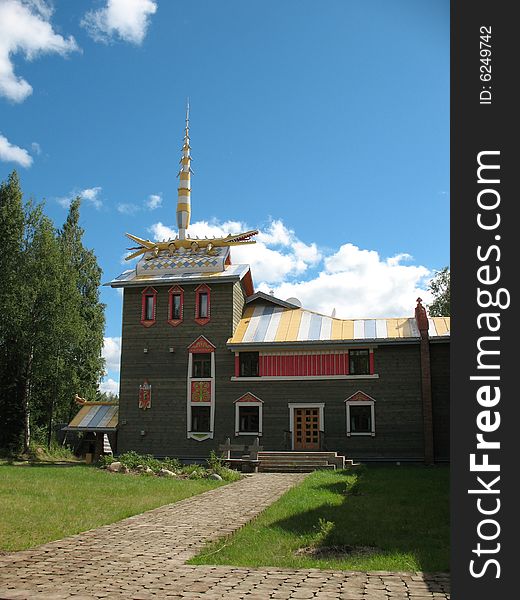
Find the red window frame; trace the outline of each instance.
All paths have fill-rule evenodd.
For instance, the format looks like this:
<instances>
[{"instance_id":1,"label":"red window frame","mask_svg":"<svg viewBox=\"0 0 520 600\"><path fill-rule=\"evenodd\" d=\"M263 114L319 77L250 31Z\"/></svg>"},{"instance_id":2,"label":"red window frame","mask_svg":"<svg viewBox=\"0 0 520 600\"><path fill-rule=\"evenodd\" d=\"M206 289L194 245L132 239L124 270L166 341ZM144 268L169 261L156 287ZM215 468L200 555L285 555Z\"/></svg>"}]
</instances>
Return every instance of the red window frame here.
<instances>
[{"instance_id":1,"label":"red window frame","mask_svg":"<svg viewBox=\"0 0 520 600\"><path fill-rule=\"evenodd\" d=\"M181 287L177 285L169 289L168 319L168 323L173 326L177 326L182 323L183 319L184 291ZM173 304L174 296L180 296L180 319L173 319Z\"/></svg>"},{"instance_id":2,"label":"red window frame","mask_svg":"<svg viewBox=\"0 0 520 600\"><path fill-rule=\"evenodd\" d=\"M154 325L156 321L157 303L157 291L152 287L147 287L142 291L141 312L141 324L145 327L150 327ZM146 319L146 297L153 297L153 310L152 308L153 315L153 319Z\"/></svg>"},{"instance_id":3,"label":"red window frame","mask_svg":"<svg viewBox=\"0 0 520 600\"><path fill-rule=\"evenodd\" d=\"M197 287L195 291L196 295L195 298L195 322L201 325L205 325L210 321L211 317L211 290L206 284L202 284ZM208 303L207 317L199 317L200 303L200 298L201 294L207 294L207 305Z\"/></svg>"}]
</instances>

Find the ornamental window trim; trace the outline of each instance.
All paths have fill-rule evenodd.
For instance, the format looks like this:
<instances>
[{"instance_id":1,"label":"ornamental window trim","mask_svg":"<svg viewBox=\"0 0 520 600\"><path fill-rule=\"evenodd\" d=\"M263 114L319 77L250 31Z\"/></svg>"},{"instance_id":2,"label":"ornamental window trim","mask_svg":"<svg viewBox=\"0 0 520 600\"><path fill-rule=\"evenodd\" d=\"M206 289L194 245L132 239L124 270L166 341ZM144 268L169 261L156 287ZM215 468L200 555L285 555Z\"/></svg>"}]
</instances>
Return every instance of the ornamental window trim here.
<instances>
[{"instance_id":1,"label":"ornamental window trim","mask_svg":"<svg viewBox=\"0 0 520 600\"><path fill-rule=\"evenodd\" d=\"M187 411L187 421L186 425L187 431L187 438L197 441L202 441L208 439L213 439L214 435L215 409L215 348L213 344L203 336L199 336L188 348L187 399L186 403ZM203 432L192 430L192 407L207 407L210 409L209 425L209 431ZM210 368L210 377L193 377L193 354L209 354L211 363ZM194 401L192 394L192 383L203 383L208 382L210 387L209 396L209 401ZM193 352L192 347L202 338L207 343L205 349L200 350Z\"/></svg>"},{"instance_id":2,"label":"ornamental window trim","mask_svg":"<svg viewBox=\"0 0 520 600\"><path fill-rule=\"evenodd\" d=\"M200 284L195 290L195 322L200 325L204 325L208 323L211 319L211 289L205 284ZM207 299L206 316L200 316L201 306L201 296L205 294Z\"/></svg>"},{"instance_id":3,"label":"ornamental window trim","mask_svg":"<svg viewBox=\"0 0 520 600\"><path fill-rule=\"evenodd\" d=\"M175 327L179 325L183 322L184 314L184 291L182 287L177 285L170 288L169 292L168 315L168 322L170 325ZM174 308L174 297L180 297L179 318L174 318L173 310Z\"/></svg>"},{"instance_id":4,"label":"ornamental window trim","mask_svg":"<svg viewBox=\"0 0 520 600\"><path fill-rule=\"evenodd\" d=\"M140 323L145 327L149 327L153 326L156 322L157 308L157 290L151 286L145 288L142 292L141 297L141 318ZM152 297L152 319L147 318L147 299Z\"/></svg>"},{"instance_id":5,"label":"ornamental window trim","mask_svg":"<svg viewBox=\"0 0 520 600\"><path fill-rule=\"evenodd\" d=\"M249 392L248 392L240 397L234 402L235 408L235 436L254 436L261 437L263 433L263 401L257 396ZM258 431L240 431L240 409L244 407L258 407Z\"/></svg>"},{"instance_id":6,"label":"ornamental window trim","mask_svg":"<svg viewBox=\"0 0 520 600\"><path fill-rule=\"evenodd\" d=\"M362 391L358 391L345 400L346 412L346 429L347 437L356 436L366 436L375 437L376 432L375 423L375 399L371 397ZM360 406L370 406L370 431L352 431L351 426L351 407L357 407Z\"/></svg>"}]
</instances>

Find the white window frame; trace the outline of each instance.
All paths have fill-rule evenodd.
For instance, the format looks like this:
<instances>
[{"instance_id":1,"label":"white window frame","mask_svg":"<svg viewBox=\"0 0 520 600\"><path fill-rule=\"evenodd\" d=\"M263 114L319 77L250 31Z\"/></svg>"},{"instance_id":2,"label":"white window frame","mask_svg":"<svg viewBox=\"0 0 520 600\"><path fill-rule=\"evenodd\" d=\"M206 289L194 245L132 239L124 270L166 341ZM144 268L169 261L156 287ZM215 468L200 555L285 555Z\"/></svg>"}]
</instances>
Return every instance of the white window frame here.
<instances>
[{"instance_id":1,"label":"white window frame","mask_svg":"<svg viewBox=\"0 0 520 600\"><path fill-rule=\"evenodd\" d=\"M235 402L235 436L262 436L263 426L263 401L259 400L254 402L252 401L240 402L240 400ZM241 407L248 407L250 406L254 406L258 407L259 411L259 427L257 432L241 432L239 429L240 424L240 420L239 415Z\"/></svg>"},{"instance_id":2,"label":"white window frame","mask_svg":"<svg viewBox=\"0 0 520 600\"><path fill-rule=\"evenodd\" d=\"M346 425L347 437L356 436L368 436L375 437L375 400L371 399L371 400L345 400L346 408ZM371 406L371 432L351 432L350 406Z\"/></svg>"},{"instance_id":3,"label":"white window frame","mask_svg":"<svg viewBox=\"0 0 520 600\"><path fill-rule=\"evenodd\" d=\"M192 378L193 360L193 353L189 351L188 362L187 393L187 438L201 441L208 439L213 439L214 435L215 407L215 351L211 353L211 377L207 378ZM210 406L210 431L206 432L195 432L191 431L191 409L193 405L198 406ZM210 402L191 402L191 385L192 381L206 381L211 382L211 398Z\"/></svg>"}]
</instances>

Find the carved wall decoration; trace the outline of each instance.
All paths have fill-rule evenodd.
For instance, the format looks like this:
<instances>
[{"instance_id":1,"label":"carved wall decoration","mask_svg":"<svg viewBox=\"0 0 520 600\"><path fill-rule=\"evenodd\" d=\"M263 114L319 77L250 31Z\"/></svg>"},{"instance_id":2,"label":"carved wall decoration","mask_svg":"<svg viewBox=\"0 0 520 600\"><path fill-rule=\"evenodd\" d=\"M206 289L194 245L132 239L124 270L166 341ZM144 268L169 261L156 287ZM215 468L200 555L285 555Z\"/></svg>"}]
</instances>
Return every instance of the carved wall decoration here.
<instances>
[{"instance_id":1,"label":"carved wall decoration","mask_svg":"<svg viewBox=\"0 0 520 600\"><path fill-rule=\"evenodd\" d=\"M150 385L146 379L143 384L140 385L139 390L139 409L151 409L151 383Z\"/></svg>"}]
</instances>

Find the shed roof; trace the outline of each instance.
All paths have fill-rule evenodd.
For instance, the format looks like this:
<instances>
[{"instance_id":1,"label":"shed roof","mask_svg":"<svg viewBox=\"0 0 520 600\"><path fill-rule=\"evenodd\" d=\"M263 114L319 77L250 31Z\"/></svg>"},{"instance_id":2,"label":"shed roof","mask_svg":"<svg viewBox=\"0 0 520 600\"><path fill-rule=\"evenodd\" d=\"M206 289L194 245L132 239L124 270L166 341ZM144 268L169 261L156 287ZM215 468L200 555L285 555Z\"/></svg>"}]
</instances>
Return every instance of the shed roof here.
<instances>
[{"instance_id":1,"label":"shed roof","mask_svg":"<svg viewBox=\"0 0 520 600\"><path fill-rule=\"evenodd\" d=\"M118 423L118 404L114 403L108 403L91 402L84 403L76 416L72 420L67 427L63 428L64 431L84 431L105 432L116 431Z\"/></svg>"},{"instance_id":2,"label":"shed roof","mask_svg":"<svg viewBox=\"0 0 520 600\"><path fill-rule=\"evenodd\" d=\"M348 320L338 319L300 308L293 309L263 304L247 306L232 338L228 340L228 345L322 342L355 342L367 340L376 341L401 341L420 338L419 332L415 318L348 319ZM429 338L448 339L450 334L450 317L429 317Z\"/></svg>"}]
</instances>

